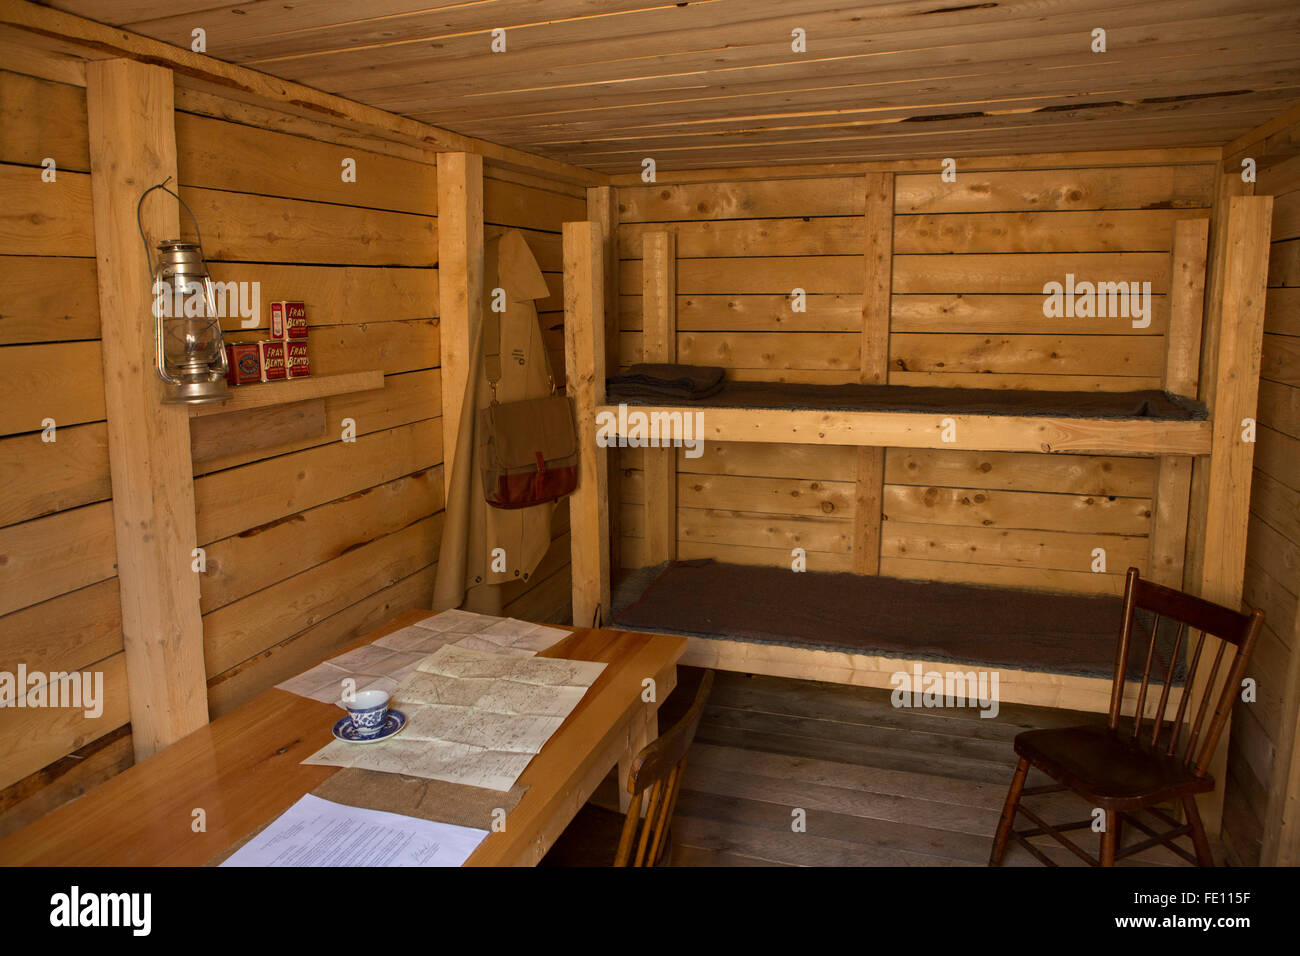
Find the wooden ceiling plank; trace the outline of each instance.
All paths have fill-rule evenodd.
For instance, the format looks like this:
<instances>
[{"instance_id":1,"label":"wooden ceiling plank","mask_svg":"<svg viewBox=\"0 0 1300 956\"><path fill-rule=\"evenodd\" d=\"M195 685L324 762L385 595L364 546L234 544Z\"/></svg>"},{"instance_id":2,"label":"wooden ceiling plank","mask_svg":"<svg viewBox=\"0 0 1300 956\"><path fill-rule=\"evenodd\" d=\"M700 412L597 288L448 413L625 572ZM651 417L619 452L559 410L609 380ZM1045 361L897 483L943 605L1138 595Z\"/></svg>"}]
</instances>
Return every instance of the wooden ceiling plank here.
<instances>
[{"instance_id":1,"label":"wooden ceiling plank","mask_svg":"<svg viewBox=\"0 0 1300 956\"><path fill-rule=\"evenodd\" d=\"M529 17L527 22L512 24L494 14L481 12L467 18L459 29L443 31L426 17L406 18L403 29L366 31L361 24L344 25L302 52L286 52L273 43L263 44L264 53L245 61L249 63L316 61L342 56L344 63L356 59L351 54L367 52L388 60L406 48L435 47L450 57L478 58L487 54L491 28L505 28L515 53L589 49L594 62L604 57L604 51L635 41L659 48L678 46L684 39L694 43L701 33L752 31L774 33L783 39L788 50L791 26L803 26L811 35L870 20L877 31L934 12L934 0L869 0L867 4L828 0L693 0L685 5L669 2L651 4L614 0L588 16L570 19ZM1003 0L996 9L970 6L943 14L950 26L962 26L993 17L1002 18L1019 15L1015 8L1027 5L1062 5L1080 0ZM1081 0L1094 3L1111 3L1115 0Z\"/></svg>"},{"instance_id":2,"label":"wooden ceiling plank","mask_svg":"<svg viewBox=\"0 0 1300 956\"><path fill-rule=\"evenodd\" d=\"M539 49L517 49L503 55L487 53L477 40L451 41L434 55L380 55L380 51L364 50L267 64L278 74L307 83L348 89L353 95L403 84L454 83L470 77L487 89L536 87L539 72L553 85L569 81L583 86L595 79L619 80L692 71L715 73L731 65L761 64L786 65L796 56L790 52L790 16L741 24L641 36L577 40ZM914 18L904 18L911 29L892 33L876 22L835 11L836 15L811 18L807 28L815 40L805 61L835 57L898 57L917 52L928 58L960 59L976 44L1019 39L1030 42L1061 36L1077 48L1088 49L1090 29L1105 21L1111 50L1124 45L1127 30L1131 32L1130 44L1137 45L1149 31L1165 23L1170 41L1211 37L1233 17L1248 20L1292 9L1288 0L1165 0L1114 8L1114 0L1060 0L1068 10L1055 16L1013 16L1026 3L1058 2L1054 0L1015 0L960 28L934 23L917 29ZM484 59L498 56L503 62L485 70Z\"/></svg>"},{"instance_id":3,"label":"wooden ceiling plank","mask_svg":"<svg viewBox=\"0 0 1300 956\"><path fill-rule=\"evenodd\" d=\"M111 13L120 25L132 20L159 16L165 13L192 14L213 7L213 0L117 0L112 5ZM59 0L48 5L84 18L105 22L110 6L101 0Z\"/></svg>"},{"instance_id":4,"label":"wooden ceiling plank","mask_svg":"<svg viewBox=\"0 0 1300 956\"><path fill-rule=\"evenodd\" d=\"M682 8L670 0L371 0L363 5L353 0L54 0L52 5L171 40L179 49L70 17L75 29L52 28L60 13L10 0L0 0L0 52L21 51L30 36L66 82L80 82L81 60L126 55L167 66L175 71L178 106L196 113L219 116L225 99L261 110L250 124L427 163L441 150L473 150L501 169L583 185L638 170L641 158L654 154L662 176L708 167L770 163L793 168L900 168L899 163L932 163L939 154L1004 163L1012 151L1091 154L1099 147L1213 147L1233 138L1259 152L1270 148L1266 133L1243 137L1300 98L1300 10L1289 0L1001 0L995 4L940 4L926 0L694 0ZM255 63L284 77L277 79L187 52L190 30L205 28L210 52L233 61ZM488 33L506 28L510 53L489 53ZM808 54L790 52L790 28L808 30ZM1090 54L1090 33L1105 27L1110 53ZM365 101L354 106L299 82Z\"/></svg>"},{"instance_id":5,"label":"wooden ceiling plank","mask_svg":"<svg viewBox=\"0 0 1300 956\"><path fill-rule=\"evenodd\" d=\"M277 0L256 0L252 3L141 21L119 21L126 29L177 44L188 43L192 27L203 25L226 60L247 65L254 61L333 52L354 48L430 44L456 37L478 35L485 51L493 28L507 29L508 36L541 27L637 12L677 8L672 0L500 0L493 2L432 4L399 0L368 0L360 17L356 0L310 0L289 5ZM694 0L691 6L716 4L720 0Z\"/></svg>"},{"instance_id":6,"label":"wooden ceiling plank","mask_svg":"<svg viewBox=\"0 0 1300 956\"><path fill-rule=\"evenodd\" d=\"M413 115L426 115L431 96L447 108L461 111L472 121L504 105L508 111L515 103L536 104L542 113L569 98L593 108L634 104L653 97L668 102L683 97L668 90L687 90L687 96L707 97L711 86L721 92L779 90L793 77L839 78L851 61L822 64L823 73L812 73L810 67L782 64L775 68L743 63L730 68L716 64L708 71L685 72L675 77L658 77L642 63L636 64L635 76L621 79L583 68L547 71L550 82L542 89L510 90L505 79L468 79L439 82L435 90L425 83L368 91L356 94L386 109ZM995 70L1001 64L1008 85L1040 78L1045 68L1055 73L1063 65L1052 62L1075 45L1073 40L1045 38L1033 41L1033 47L1041 56L1020 69L1025 42L968 46L968 64L953 65L929 50L853 61L852 81L906 82L978 74L982 63ZM1098 61L1098 67L1150 63L1150 59L1190 42L1176 26L1160 27L1162 43L1150 50L1137 46L1119 48L1112 60ZM1284 49L1300 39L1300 9L1284 18L1271 20L1271 38L1246 34L1237 39L1236 49L1256 52L1275 43ZM1222 44L1213 38L1199 40L1205 60L1223 59ZM725 95L717 101L720 113L728 111L733 101ZM1171 73L1180 71L1181 63L1169 63ZM565 76L570 74L575 83L564 87ZM1080 72L1081 83L1093 71ZM1060 74L1073 74L1073 63ZM863 63L876 63L874 68L863 67Z\"/></svg>"},{"instance_id":7,"label":"wooden ceiling plank","mask_svg":"<svg viewBox=\"0 0 1300 956\"><path fill-rule=\"evenodd\" d=\"M453 96L441 88L439 109L409 112L411 116L432 123L457 119L465 129L488 124L505 131L512 122L540 123L595 117L617 110L620 126L644 116L667 113L679 119L725 114L741 107L751 109L795 103L822 105L829 102L869 99L874 105L921 93L974 96L982 84L1005 95L1021 89L1035 92L1106 89L1109 84L1193 78L1209 87L1235 77L1248 84L1252 74L1242 69L1253 66L1260 70L1288 67L1295 76L1300 58L1300 34L1292 41L1270 44L1263 56L1255 37L1245 38L1235 46L1223 39L1120 51L1106 61L1083 59L1075 66L1061 63L1058 53L1007 61L1000 58L977 64L869 72L836 72L833 77L800 71L787 79L712 87L694 80L677 88L648 81L622 92L616 84L602 90L556 90L489 97ZM1116 65L1133 63L1144 69L1115 76ZM1182 63L1176 64L1161 51L1175 52Z\"/></svg>"},{"instance_id":8,"label":"wooden ceiling plank","mask_svg":"<svg viewBox=\"0 0 1300 956\"><path fill-rule=\"evenodd\" d=\"M1207 81L1166 81L1157 76L1139 78L1119 89L1102 90L1088 94L1052 89L1026 98L992 99L992 88L970 90L969 99L891 104L884 101L868 107L851 107L849 103L861 103L861 98L814 104L795 112L763 112L725 117L663 114L648 118L659 122L634 122L629 117L618 128L620 138L634 139L655 135L703 135L731 130L827 124L839 121L890 122L918 117L973 113L990 115L1092 108L1094 104L1118 102L1140 108L1145 105L1158 106L1153 100L1175 100L1185 98L1250 101L1257 96L1281 95L1300 101L1300 73L1289 63L1284 70L1271 70L1257 76L1253 90L1240 86L1250 78L1244 75ZM498 134L523 148L602 140L601 132L610 128L610 123L592 120L497 126Z\"/></svg>"},{"instance_id":9,"label":"wooden ceiling plank","mask_svg":"<svg viewBox=\"0 0 1300 956\"><path fill-rule=\"evenodd\" d=\"M796 125L755 126L742 130L680 133L657 136L589 138L552 146L539 142L531 147L539 152L558 151L564 145L587 158L631 151L638 157L653 156L659 162L665 151L701 148L733 148L738 137L748 143L779 142L823 142L836 139L867 141L874 138L911 135L915 126L925 127L932 136L944 138L935 144L937 149L960 148L961 142L952 138L965 132L987 128L1012 129L1030 128L1039 131L1061 124L1064 133L1104 141L1106 126L1138 120L1149 123L1160 117L1199 116L1208 129L1221 129L1220 122L1240 123L1242 114L1253 112L1272 115L1296 100L1296 89L1249 97L1231 97L1221 101L1202 99L1174 103L1122 105L1092 109L1086 108L1050 113L1046 122L1041 114L1030 112L995 113L917 124L903 118Z\"/></svg>"}]
</instances>

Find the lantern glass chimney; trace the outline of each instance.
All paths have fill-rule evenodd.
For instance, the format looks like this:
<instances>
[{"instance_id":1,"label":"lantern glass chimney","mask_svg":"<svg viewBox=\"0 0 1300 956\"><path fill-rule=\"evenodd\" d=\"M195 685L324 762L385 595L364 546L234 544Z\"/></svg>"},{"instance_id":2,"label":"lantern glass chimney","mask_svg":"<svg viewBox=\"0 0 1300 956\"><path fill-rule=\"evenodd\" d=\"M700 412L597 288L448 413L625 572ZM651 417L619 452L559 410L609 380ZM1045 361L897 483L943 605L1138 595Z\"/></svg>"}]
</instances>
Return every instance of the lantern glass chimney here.
<instances>
[{"instance_id":1,"label":"lantern glass chimney","mask_svg":"<svg viewBox=\"0 0 1300 956\"><path fill-rule=\"evenodd\" d=\"M158 243L159 260L154 285L154 310L157 321L157 371L167 386L164 402L194 404L226 400L228 396L226 381L227 365L214 287L199 245L177 239Z\"/></svg>"}]
</instances>

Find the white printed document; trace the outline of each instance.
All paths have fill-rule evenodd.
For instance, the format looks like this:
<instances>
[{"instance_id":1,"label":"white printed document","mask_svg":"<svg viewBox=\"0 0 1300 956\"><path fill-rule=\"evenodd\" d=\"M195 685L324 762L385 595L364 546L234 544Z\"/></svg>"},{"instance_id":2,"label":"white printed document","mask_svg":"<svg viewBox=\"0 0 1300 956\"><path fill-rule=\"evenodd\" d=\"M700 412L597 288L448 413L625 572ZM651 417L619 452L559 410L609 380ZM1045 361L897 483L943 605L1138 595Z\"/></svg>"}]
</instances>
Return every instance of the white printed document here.
<instances>
[{"instance_id":1,"label":"white printed document","mask_svg":"<svg viewBox=\"0 0 1300 956\"><path fill-rule=\"evenodd\" d=\"M394 866L398 867L461 866L489 832L386 812L342 805L307 794L220 865L225 866L268 867L323 867Z\"/></svg>"}]
</instances>

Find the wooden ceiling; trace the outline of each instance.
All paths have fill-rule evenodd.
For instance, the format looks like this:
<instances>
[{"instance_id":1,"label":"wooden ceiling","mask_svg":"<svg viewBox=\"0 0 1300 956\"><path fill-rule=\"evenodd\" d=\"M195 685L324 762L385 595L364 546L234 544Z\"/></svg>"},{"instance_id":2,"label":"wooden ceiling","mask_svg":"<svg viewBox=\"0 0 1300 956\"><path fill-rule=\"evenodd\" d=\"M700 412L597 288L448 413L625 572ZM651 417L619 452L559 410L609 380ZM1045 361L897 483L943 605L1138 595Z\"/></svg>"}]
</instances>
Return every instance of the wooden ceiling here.
<instances>
[{"instance_id":1,"label":"wooden ceiling","mask_svg":"<svg viewBox=\"0 0 1300 956\"><path fill-rule=\"evenodd\" d=\"M644 157L653 157L661 170L768 164L1224 144L1300 101L1300 4L1293 0L758 0L459 0L245 0L52 0L51 6L189 48L193 30L203 28L209 55L472 136L612 173L638 173ZM1092 53L1093 30L1105 29L1106 53ZM492 52L493 30L505 30L506 52ZM806 53L791 50L796 27L806 34Z\"/></svg>"}]
</instances>

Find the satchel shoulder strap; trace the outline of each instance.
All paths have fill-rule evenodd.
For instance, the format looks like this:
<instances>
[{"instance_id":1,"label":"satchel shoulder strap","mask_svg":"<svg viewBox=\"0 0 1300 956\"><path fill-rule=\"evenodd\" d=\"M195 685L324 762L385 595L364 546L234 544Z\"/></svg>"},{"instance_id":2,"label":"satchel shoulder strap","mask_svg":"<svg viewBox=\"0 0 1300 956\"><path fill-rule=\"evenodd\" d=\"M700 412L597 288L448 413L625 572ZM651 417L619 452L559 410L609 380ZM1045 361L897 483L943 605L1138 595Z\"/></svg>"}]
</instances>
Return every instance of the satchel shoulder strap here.
<instances>
[{"instance_id":1,"label":"satchel shoulder strap","mask_svg":"<svg viewBox=\"0 0 1300 956\"><path fill-rule=\"evenodd\" d=\"M484 357L483 366L490 390L492 403L497 403L496 386L502 376L501 354L501 330L500 313L494 310L489 296L483 316L484 346ZM534 309L541 347L541 353L552 395L558 392L553 371L545 345L544 330L540 322L540 318Z\"/></svg>"}]
</instances>

